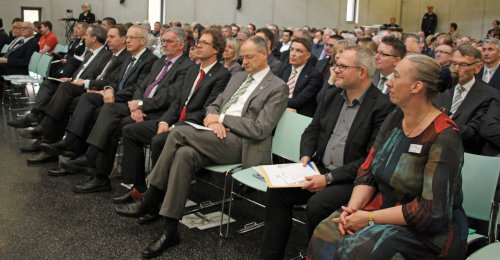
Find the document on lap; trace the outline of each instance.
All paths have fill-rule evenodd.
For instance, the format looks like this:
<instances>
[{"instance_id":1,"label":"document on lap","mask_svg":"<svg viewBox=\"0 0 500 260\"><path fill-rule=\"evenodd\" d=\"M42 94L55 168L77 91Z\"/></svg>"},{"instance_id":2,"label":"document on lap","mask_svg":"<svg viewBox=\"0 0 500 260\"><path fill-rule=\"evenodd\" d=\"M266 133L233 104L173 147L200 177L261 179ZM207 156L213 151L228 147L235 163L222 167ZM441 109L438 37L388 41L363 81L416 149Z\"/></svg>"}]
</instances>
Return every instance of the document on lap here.
<instances>
[{"instance_id":1,"label":"document on lap","mask_svg":"<svg viewBox=\"0 0 500 260\"><path fill-rule=\"evenodd\" d=\"M59 82L65 82L57 78L51 77L47 77L47 79Z\"/></svg>"},{"instance_id":2,"label":"document on lap","mask_svg":"<svg viewBox=\"0 0 500 260\"><path fill-rule=\"evenodd\" d=\"M302 163L279 164L275 165L265 165L259 166L258 170L262 174L265 179L267 183L269 188L282 188L301 187L309 182L304 177L315 175L320 175L319 171L314 163L315 162L309 162L307 167L304 167Z\"/></svg>"},{"instance_id":3,"label":"document on lap","mask_svg":"<svg viewBox=\"0 0 500 260\"><path fill-rule=\"evenodd\" d=\"M204 127L204 126L189 122L185 121L184 122L190 125L196 129L199 130L206 130L211 131L213 130L207 127Z\"/></svg>"}]
</instances>

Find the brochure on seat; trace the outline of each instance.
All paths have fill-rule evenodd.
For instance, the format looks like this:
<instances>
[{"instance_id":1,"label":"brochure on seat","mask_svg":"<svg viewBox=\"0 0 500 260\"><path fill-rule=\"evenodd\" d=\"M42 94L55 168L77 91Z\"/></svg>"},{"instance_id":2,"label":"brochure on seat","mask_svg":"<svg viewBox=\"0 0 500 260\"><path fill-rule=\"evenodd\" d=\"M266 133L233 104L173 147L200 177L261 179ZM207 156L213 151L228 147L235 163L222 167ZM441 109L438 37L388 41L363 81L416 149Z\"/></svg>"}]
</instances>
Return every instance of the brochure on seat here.
<instances>
[{"instance_id":1,"label":"brochure on seat","mask_svg":"<svg viewBox=\"0 0 500 260\"><path fill-rule=\"evenodd\" d=\"M302 163L277 164L275 165L265 165L259 166L259 170L262 175L265 179L267 183L269 188L277 188L300 187L304 185L309 182L304 178L307 176L320 175L319 171L314 163L309 161L308 166L304 167Z\"/></svg>"}]
</instances>

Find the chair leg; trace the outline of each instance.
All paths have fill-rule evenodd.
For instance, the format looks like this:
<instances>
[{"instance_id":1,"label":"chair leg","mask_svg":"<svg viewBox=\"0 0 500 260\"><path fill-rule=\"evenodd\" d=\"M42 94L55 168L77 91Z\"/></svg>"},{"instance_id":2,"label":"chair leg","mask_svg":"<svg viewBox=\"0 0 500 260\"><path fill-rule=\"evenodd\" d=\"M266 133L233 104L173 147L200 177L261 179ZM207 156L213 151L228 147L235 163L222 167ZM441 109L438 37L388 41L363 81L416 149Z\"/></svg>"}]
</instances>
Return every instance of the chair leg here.
<instances>
[{"instance_id":1,"label":"chair leg","mask_svg":"<svg viewBox=\"0 0 500 260\"><path fill-rule=\"evenodd\" d=\"M233 179L231 177L232 168L231 170L226 171L223 190L223 194L221 212L220 233L222 237L226 238L228 237L230 221L230 217L232 202L233 196L232 196L234 180L232 180L231 185L230 196L228 212L228 217L226 227L226 231L224 235L223 232L224 212L225 207L226 195L227 191L228 179L229 178Z\"/></svg>"}]
</instances>

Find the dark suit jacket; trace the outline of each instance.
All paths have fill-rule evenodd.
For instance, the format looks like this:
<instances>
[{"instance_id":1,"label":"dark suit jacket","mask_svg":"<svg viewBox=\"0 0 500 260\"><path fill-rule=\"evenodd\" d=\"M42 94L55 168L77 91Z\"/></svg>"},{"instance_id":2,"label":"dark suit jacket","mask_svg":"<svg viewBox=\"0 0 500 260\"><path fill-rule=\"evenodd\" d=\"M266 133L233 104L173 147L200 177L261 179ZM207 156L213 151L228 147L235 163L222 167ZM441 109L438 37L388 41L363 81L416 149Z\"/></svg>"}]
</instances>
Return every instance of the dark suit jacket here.
<instances>
[{"instance_id":1,"label":"dark suit jacket","mask_svg":"<svg viewBox=\"0 0 500 260\"><path fill-rule=\"evenodd\" d=\"M268 60L267 58L268 64L272 72L276 75L278 75L279 72L282 65L282 64L272 53L268 55Z\"/></svg>"},{"instance_id":2,"label":"dark suit jacket","mask_svg":"<svg viewBox=\"0 0 500 260\"><path fill-rule=\"evenodd\" d=\"M2 49L5 44L9 44L10 43L10 39L8 35L7 34L4 29L1 29L0 32L0 50L2 50Z\"/></svg>"},{"instance_id":3,"label":"dark suit jacket","mask_svg":"<svg viewBox=\"0 0 500 260\"><path fill-rule=\"evenodd\" d=\"M298 113L306 116L313 117L316 107L316 96L322 87L323 79L320 73L310 64L306 63L300 74L296 81L294 90L292 98L289 98L288 103L288 107L296 109ZM291 64L286 65L288 66L283 67L278 75L283 81L287 82L290 76L292 68Z\"/></svg>"},{"instance_id":4,"label":"dark suit jacket","mask_svg":"<svg viewBox=\"0 0 500 260\"><path fill-rule=\"evenodd\" d=\"M480 135L487 141L481 153L483 155L491 156L495 156L500 154L500 92L497 92L496 98L492 100L486 114L482 117L480 125Z\"/></svg>"},{"instance_id":5,"label":"dark suit jacket","mask_svg":"<svg viewBox=\"0 0 500 260\"><path fill-rule=\"evenodd\" d=\"M315 69L323 75L322 73L324 72L327 67L329 68L332 66L329 64L330 58L325 58L321 60L318 60L315 66ZM326 72L325 75L326 77Z\"/></svg>"},{"instance_id":6,"label":"dark suit jacket","mask_svg":"<svg viewBox=\"0 0 500 260\"><path fill-rule=\"evenodd\" d=\"M216 63L204 77L193 93L186 107L186 115L185 120L201 125L205 116L205 108L214 101L218 94L223 92L232 74L220 63ZM200 65L189 67L180 92L176 99L168 109L162 116L159 121L164 121L170 126L176 123L179 118L193 86L200 69Z\"/></svg>"},{"instance_id":7,"label":"dark suit jacket","mask_svg":"<svg viewBox=\"0 0 500 260\"><path fill-rule=\"evenodd\" d=\"M500 91L500 69L497 69L490 79L487 83L489 85ZM483 75L484 71L484 65L483 67L479 73L475 75L476 79L482 80Z\"/></svg>"},{"instance_id":8,"label":"dark suit jacket","mask_svg":"<svg viewBox=\"0 0 500 260\"><path fill-rule=\"evenodd\" d=\"M30 60L33 53L34 52L39 50L38 40L34 37L28 41L24 43L19 47L15 49L12 53L10 53L7 59L7 64L2 64L4 75L10 75L19 74L28 75L28 65Z\"/></svg>"},{"instance_id":9,"label":"dark suit jacket","mask_svg":"<svg viewBox=\"0 0 500 260\"><path fill-rule=\"evenodd\" d=\"M389 112L393 110L394 106L389 100L387 96L382 94L374 85L371 85L368 90L361 104L358 112L349 131L345 145L343 161L344 165L332 171L333 183L353 183L356 177L358 169L364 161L374 141L379 129ZM326 90L325 95L320 103L311 123L304 132L301 139L300 153L301 157L305 156L309 156L320 168L324 168L322 160L328 142L334 129L344 101L344 99L341 94L343 90L339 88L331 88Z\"/></svg>"},{"instance_id":10,"label":"dark suit jacket","mask_svg":"<svg viewBox=\"0 0 500 260\"><path fill-rule=\"evenodd\" d=\"M112 81L113 82L117 81L120 75L122 65L131 55L125 48L119 55L115 61L107 71L105 75L99 80L95 80L93 79L89 81L89 89L92 90L102 90L105 86L110 85ZM104 66L106 66L107 62L106 62Z\"/></svg>"},{"instance_id":11,"label":"dark suit jacket","mask_svg":"<svg viewBox=\"0 0 500 260\"><path fill-rule=\"evenodd\" d=\"M270 71L248 98L243 108L241 117L237 116L225 115L223 123L234 134L242 137L242 167L244 168L271 163L272 132L286 108L288 96L288 86ZM218 114L223 105L229 101L232 96L247 78L248 72L238 72L232 76L225 89L206 109L206 113Z\"/></svg>"},{"instance_id":12,"label":"dark suit jacket","mask_svg":"<svg viewBox=\"0 0 500 260\"><path fill-rule=\"evenodd\" d=\"M111 57L112 53L104 48L102 48L99 52L91 61L85 68L80 76L81 79L95 79L102 71ZM83 63L74 71L73 77L76 77Z\"/></svg>"},{"instance_id":13,"label":"dark suit jacket","mask_svg":"<svg viewBox=\"0 0 500 260\"><path fill-rule=\"evenodd\" d=\"M142 111L147 115L149 119L157 119L165 112L174 101L181 89L187 70L195 64L189 59L187 55L183 54L172 66L158 84L157 88L152 98L144 98L143 96L146 89L156 78L160 73L165 64L164 59L156 59L150 72L147 78L139 84L133 95L133 100L143 100L143 104Z\"/></svg>"},{"instance_id":14,"label":"dark suit jacket","mask_svg":"<svg viewBox=\"0 0 500 260\"><path fill-rule=\"evenodd\" d=\"M118 91L118 87L126 71L129 64L128 60L125 60L122 65L119 75L116 81L110 83L110 85L114 90L115 102L126 102L132 99L133 94L138 87L142 85L147 78L151 71L153 64L158 58L150 51L146 47L146 49L139 58L134 65L132 71L126 80L122 89Z\"/></svg>"},{"instance_id":15,"label":"dark suit jacket","mask_svg":"<svg viewBox=\"0 0 500 260\"><path fill-rule=\"evenodd\" d=\"M469 153L480 154L485 140L481 138L479 134L480 121L487 111L491 101L495 96L497 91L480 80L476 80L474 84L461 104L455 113L451 118L458 126L462 136L464 151ZM450 89L449 89L439 95L437 109L445 108L448 113L451 108L455 87Z\"/></svg>"},{"instance_id":16,"label":"dark suit jacket","mask_svg":"<svg viewBox=\"0 0 500 260\"><path fill-rule=\"evenodd\" d=\"M324 49L324 44L319 44L313 51L312 49L312 54L319 59Z\"/></svg>"}]
</instances>

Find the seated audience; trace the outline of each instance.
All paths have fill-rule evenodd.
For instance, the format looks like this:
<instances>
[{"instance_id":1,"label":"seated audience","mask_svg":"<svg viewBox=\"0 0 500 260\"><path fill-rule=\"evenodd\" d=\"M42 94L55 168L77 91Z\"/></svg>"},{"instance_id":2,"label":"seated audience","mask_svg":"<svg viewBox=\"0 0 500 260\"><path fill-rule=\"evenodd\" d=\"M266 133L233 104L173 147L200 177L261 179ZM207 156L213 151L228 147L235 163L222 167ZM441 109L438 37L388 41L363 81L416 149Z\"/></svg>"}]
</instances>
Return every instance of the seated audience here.
<instances>
[{"instance_id":1,"label":"seated audience","mask_svg":"<svg viewBox=\"0 0 500 260\"><path fill-rule=\"evenodd\" d=\"M225 49L223 52L222 56L223 60L221 60L221 62L228 71L232 74L233 74L242 70L244 69L241 66L238 62L240 58L239 54L240 50L240 46L237 40L233 38L226 38L226 42Z\"/></svg>"},{"instance_id":2,"label":"seated audience","mask_svg":"<svg viewBox=\"0 0 500 260\"><path fill-rule=\"evenodd\" d=\"M500 70L498 69L500 64L500 40L496 39L483 39L482 52L484 65L481 70L477 75L476 73L476 78L481 79L489 85L495 88L500 91Z\"/></svg>"},{"instance_id":3,"label":"seated audience","mask_svg":"<svg viewBox=\"0 0 500 260\"><path fill-rule=\"evenodd\" d=\"M11 32L13 37L8 46L6 50L7 52L14 48L18 47L18 45L23 43L24 42L21 30L22 24L22 22L16 22L12 24L12 28Z\"/></svg>"},{"instance_id":4,"label":"seated audience","mask_svg":"<svg viewBox=\"0 0 500 260\"><path fill-rule=\"evenodd\" d=\"M0 50L2 50L4 46L5 45L10 43L10 39L8 35L3 27L3 21L0 17Z\"/></svg>"},{"instance_id":5,"label":"seated audience","mask_svg":"<svg viewBox=\"0 0 500 260\"><path fill-rule=\"evenodd\" d=\"M455 123L445 114L433 107L433 98L438 94L437 87L440 81L441 67L437 62L423 55L411 55L402 60L395 69L396 76L389 81L391 102L400 107L386 119L377 136L368 156L358 171L349 203L322 221L316 228L309 244L308 259L368 259L376 256L381 259L391 259L397 257L416 259L440 258L451 259L464 259L467 246L467 222L464 211L461 205L463 198L461 187L461 167L463 163L463 150L459 131Z\"/></svg>"},{"instance_id":6,"label":"seated audience","mask_svg":"<svg viewBox=\"0 0 500 260\"><path fill-rule=\"evenodd\" d=\"M465 44L458 47L453 53L452 60L450 66L458 71L459 75L459 83L454 87L445 91L446 92L439 94L437 108L444 108L446 112L457 125L461 133L464 150L469 153L480 154L484 144L484 141L479 134L480 121L486 112L492 99L496 96L497 90L480 80L476 80L474 75L480 71L481 67L481 54L477 49L470 45Z\"/></svg>"},{"instance_id":7,"label":"seated audience","mask_svg":"<svg viewBox=\"0 0 500 260\"><path fill-rule=\"evenodd\" d=\"M46 53L52 53L52 52L58 43L58 40L56 36L52 30L52 23L49 21L43 21L41 24L41 33L42 35L39 41L39 45L40 47L39 52L43 54Z\"/></svg>"},{"instance_id":8,"label":"seated audience","mask_svg":"<svg viewBox=\"0 0 500 260\"><path fill-rule=\"evenodd\" d=\"M266 221L261 250L260 257L264 259L283 259L285 248L291 228L293 206L307 203L308 228L310 235L318 223L336 209L347 202L352 189L357 170L368 154L380 126L388 113L392 110L393 106L385 95L381 94L371 82L374 71L374 58L370 51L356 46L347 48L341 55L335 68L338 76L335 82L337 88L328 89L315 114L312 121L302 135L300 149L301 162L305 165L310 161L314 161L322 175L308 177L309 183L301 188L269 188L266 193Z\"/></svg>"},{"instance_id":9,"label":"seated audience","mask_svg":"<svg viewBox=\"0 0 500 260\"><path fill-rule=\"evenodd\" d=\"M386 83L394 76L394 69L399 62L405 57L406 53L406 49L404 43L399 39L392 36L387 36L382 38L380 45L378 47L377 52L375 56L376 73L375 73L372 81L384 95L389 93L389 88Z\"/></svg>"},{"instance_id":10,"label":"seated audience","mask_svg":"<svg viewBox=\"0 0 500 260\"><path fill-rule=\"evenodd\" d=\"M36 39L33 35L34 31L34 25L30 22L23 22L21 28L21 34L22 39L16 46L12 48L3 55L0 59L0 75L8 75L19 74L28 75L28 65L31 58L34 52L38 50L38 43Z\"/></svg>"},{"instance_id":11,"label":"seated audience","mask_svg":"<svg viewBox=\"0 0 500 260\"><path fill-rule=\"evenodd\" d=\"M264 28L259 28L256 32L255 36L261 37L262 38L267 42L268 48L269 50L273 50L275 46L274 36L272 32L272 31L267 28L263 27ZM282 65L282 61L281 63L270 51L268 58L268 65L273 73L277 76L279 72Z\"/></svg>"},{"instance_id":12,"label":"seated audience","mask_svg":"<svg viewBox=\"0 0 500 260\"><path fill-rule=\"evenodd\" d=\"M452 58L453 48L452 46L446 44L442 44L442 45L437 46L434 52L436 61L442 66L444 67L448 67L450 64Z\"/></svg>"},{"instance_id":13,"label":"seated audience","mask_svg":"<svg viewBox=\"0 0 500 260\"><path fill-rule=\"evenodd\" d=\"M289 49L291 45L291 38L293 34L293 32L289 30L285 30L282 35L282 44L280 50L281 53L285 51L289 50Z\"/></svg>"}]
</instances>

